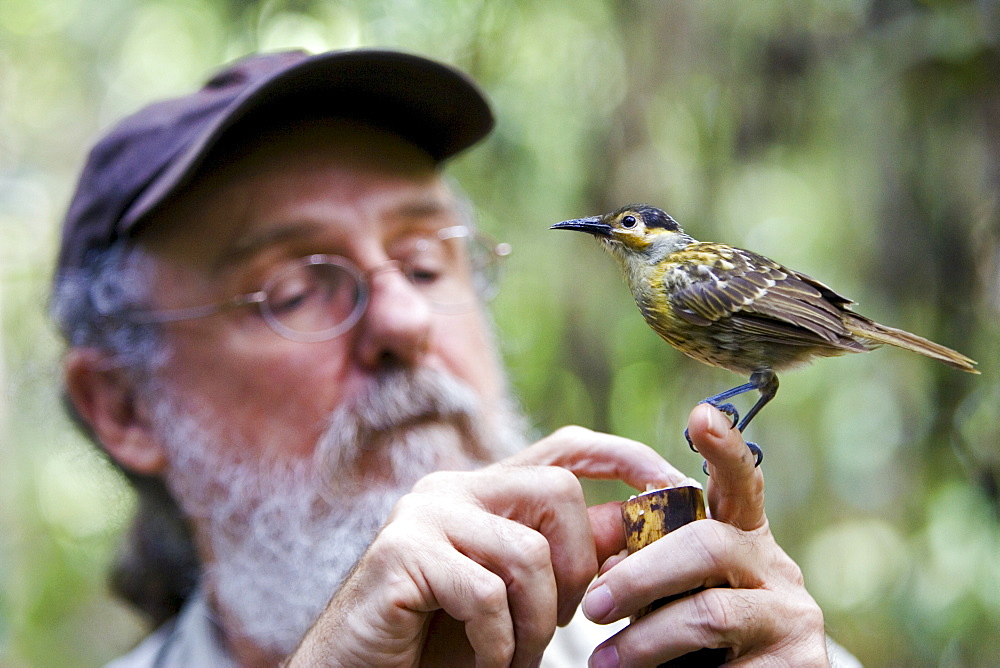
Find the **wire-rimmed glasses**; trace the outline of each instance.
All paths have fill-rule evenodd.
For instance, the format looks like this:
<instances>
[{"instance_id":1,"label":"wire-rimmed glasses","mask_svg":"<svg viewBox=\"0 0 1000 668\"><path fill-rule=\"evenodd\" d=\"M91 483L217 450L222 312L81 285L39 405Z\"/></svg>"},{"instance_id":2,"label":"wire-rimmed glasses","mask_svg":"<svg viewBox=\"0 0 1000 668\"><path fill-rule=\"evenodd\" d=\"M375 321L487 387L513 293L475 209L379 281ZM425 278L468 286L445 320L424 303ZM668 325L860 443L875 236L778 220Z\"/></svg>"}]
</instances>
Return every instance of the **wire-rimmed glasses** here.
<instances>
[{"instance_id":1,"label":"wire-rimmed glasses","mask_svg":"<svg viewBox=\"0 0 1000 668\"><path fill-rule=\"evenodd\" d=\"M503 257L511 253L509 244L496 242L473 228L458 225L439 229L435 233L408 238L402 247L394 249L395 258L365 271L346 258L338 255L314 254L288 261L276 269L258 291L237 296L219 303L191 307L133 313L127 319L136 323L167 323L204 317L242 306L255 305L270 328L280 335L293 341L314 342L332 339L346 332L360 320L369 302L371 275L397 268L424 296L435 311L445 313L461 313L495 296Z\"/></svg>"}]
</instances>

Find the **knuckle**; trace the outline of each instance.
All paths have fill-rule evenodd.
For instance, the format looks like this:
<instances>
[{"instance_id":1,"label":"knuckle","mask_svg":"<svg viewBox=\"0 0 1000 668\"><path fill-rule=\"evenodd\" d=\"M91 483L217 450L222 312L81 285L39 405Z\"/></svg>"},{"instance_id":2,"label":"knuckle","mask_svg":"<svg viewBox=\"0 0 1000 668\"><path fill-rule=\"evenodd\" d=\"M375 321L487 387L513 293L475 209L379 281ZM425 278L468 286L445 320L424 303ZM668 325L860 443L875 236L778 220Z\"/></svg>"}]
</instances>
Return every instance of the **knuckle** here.
<instances>
[{"instance_id":1,"label":"knuckle","mask_svg":"<svg viewBox=\"0 0 1000 668\"><path fill-rule=\"evenodd\" d=\"M550 494L557 498L562 498L569 497L574 501L583 499L583 495L582 488L578 479L570 470L556 466L551 466L540 469L541 475L545 478L539 481Z\"/></svg>"},{"instance_id":2,"label":"knuckle","mask_svg":"<svg viewBox=\"0 0 1000 668\"><path fill-rule=\"evenodd\" d=\"M533 530L520 531L516 539L511 542L512 550L520 562L533 571L547 568L551 562L551 549L548 540L541 534Z\"/></svg>"},{"instance_id":3,"label":"knuckle","mask_svg":"<svg viewBox=\"0 0 1000 668\"><path fill-rule=\"evenodd\" d=\"M811 597L807 597L809 601L804 603L799 611L799 617L805 626L809 628L817 629L821 631L825 629L825 618L822 610Z\"/></svg>"},{"instance_id":4,"label":"knuckle","mask_svg":"<svg viewBox=\"0 0 1000 668\"><path fill-rule=\"evenodd\" d=\"M578 425L566 425L553 432L552 437L567 440L581 440L593 436L594 431Z\"/></svg>"},{"instance_id":5,"label":"knuckle","mask_svg":"<svg viewBox=\"0 0 1000 668\"><path fill-rule=\"evenodd\" d=\"M697 546L696 553L701 555L705 561L707 569L713 573L724 573L728 576L728 557L734 545L733 527L717 521L694 522L689 525L693 540Z\"/></svg>"},{"instance_id":6,"label":"knuckle","mask_svg":"<svg viewBox=\"0 0 1000 668\"><path fill-rule=\"evenodd\" d=\"M389 517L390 520L400 517L410 516L419 512L421 508L424 504L420 498L411 492L400 497L394 505Z\"/></svg>"},{"instance_id":7,"label":"knuckle","mask_svg":"<svg viewBox=\"0 0 1000 668\"><path fill-rule=\"evenodd\" d=\"M785 556L785 558L780 560L779 565L779 570L784 579L790 584L797 588L803 588L805 585L805 579L801 567L789 557Z\"/></svg>"},{"instance_id":8,"label":"knuckle","mask_svg":"<svg viewBox=\"0 0 1000 668\"><path fill-rule=\"evenodd\" d=\"M776 599L784 608L782 615L787 619L794 620L797 626L803 630L814 629L823 630L825 626L824 615L822 609L804 587L794 587L790 592L787 588L776 595ZM780 606L776 605L776 609Z\"/></svg>"},{"instance_id":9,"label":"knuckle","mask_svg":"<svg viewBox=\"0 0 1000 668\"><path fill-rule=\"evenodd\" d=\"M367 557L377 559L382 562L396 561L408 555L412 555L415 541L412 530L403 523L397 522L390 522L380 530L366 552Z\"/></svg>"},{"instance_id":10,"label":"knuckle","mask_svg":"<svg viewBox=\"0 0 1000 668\"><path fill-rule=\"evenodd\" d=\"M517 647L517 642L512 629L511 632L493 640L491 647L486 650L490 653L483 657L484 665L511 666Z\"/></svg>"},{"instance_id":11,"label":"knuckle","mask_svg":"<svg viewBox=\"0 0 1000 668\"><path fill-rule=\"evenodd\" d=\"M707 646L718 646L722 644L740 644L735 641L747 632L750 626L755 623L755 605L753 599L737 590L721 589L706 589L693 596L695 626L699 629Z\"/></svg>"},{"instance_id":12,"label":"knuckle","mask_svg":"<svg viewBox=\"0 0 1000 668\"><path fill-rule=\"evenodd\" d=\"M390 522L383 526L375 538L370 549L374 548L378 548L392 552L398 548L405 547L406 543L409 542L405 532L402 528L400 523Z\"/></svg>"},{"instance_id":13,"label":"knuckle","mask_svg":"<svg viewBox=\"0 0 1000 668\"><path fill-rule=\"evenodd\" d=\"M477 609L490 616L506 611L508 606L506 585L501 577L491 574L485 574L469 584L470 590L469 594L470 598L474 602Z\"/></svg>"},{"instance_id":14,"label":"knuckle","mask_svg":"<svg viewBox=\"0 0 1000 668\"><path fill-rule=\"evenodd\" d=\"M427 493L439 489L446 489L454 484L454 480L456 473L452 471L437 471L428 474L419 479L412 487L412 493Z\"/></svg>"},{"instance_id":15,"label":"knuckle","mask_svg":"<svg viewBox=\"0 0 1000 668\"><path fill-rule=\"evenodd\" d=\"M408 527L412 532L414 527L425 527L433 526L440 511L440 503L428 495L411 492L400 497L393 507L382 530L383 534L387 529L395 535L396 528ZM408 538L412 540L413 533L403 533L399 538L404 539Z\"/></svg>"},{"instance_id":16,"label":"knuckle","mask_svg":"<svg viewBox=\"0 0 1000 668\"><path fill-rule=\"evenodd\" d=\"M706 569L718 579L735 588L760 588L771 582L772 587L790 583L802 582L802 570L771 540L766 540L752 531L745 531L724 522L695 522L696 527L692 530L693 540L697 542L698 552L705 561Z\"/></svg>"},{"instance_id":17,"label":"knuckle","mask_svg":"<svg viewBox=\"0 0 1000 668\"><path fill-rule=\"evenodd\" d=\"M693 596L692 601L694 609L692 620L696 628L700 629L706 639L719 637L720 632L728 630L729 624L728 617L720 597L714 590L706 590Z\"/></svg>"},{"instance_id":18,"label":"knuckle","mask_svg":"<svg viewBox=\"0 0 1000 668\"><path fill-rule=\"evenodd\" d=\"M510 666L516 650L516 642L514 637L511 635L502 639L494 643L493 654L495 658L495 665L500 666ZM488 660L484 660L484 665L490 665Z\"/></svg>"}]
</instances>

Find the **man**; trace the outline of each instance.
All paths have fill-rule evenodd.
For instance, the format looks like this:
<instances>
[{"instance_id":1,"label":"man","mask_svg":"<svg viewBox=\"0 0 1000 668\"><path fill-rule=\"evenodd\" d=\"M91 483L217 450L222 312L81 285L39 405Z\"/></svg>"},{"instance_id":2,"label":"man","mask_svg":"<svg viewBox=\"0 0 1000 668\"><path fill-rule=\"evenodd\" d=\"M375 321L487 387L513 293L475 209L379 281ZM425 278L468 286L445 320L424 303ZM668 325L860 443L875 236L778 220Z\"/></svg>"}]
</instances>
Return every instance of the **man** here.
<instances>
[{"instance_id":1,"label":"man","mask_svg":"<svg viewBox=\"0 0 1000 668\"><path fill-rule=\"evenodd\" d=\"M599 644L591 665L651 665L702 647L728 647L731 659L823 665L828 659L821 612L803 587L800 571L773 540L764 515L762 475L727 418L709 406L696 407L689 420L691 438L709 463L711 520L689 525L628 559L616 504L587 509L578 477L620 479L638 488L682 484L686 478L642 444L574 426L530 445L506 385L482 303L503 248L475 232L462 199L442 180L442 163L487 135L494 122L485 98L464 75L437 63L395 52L347 51L309 57L301 53L272 54L238 61L193 95L152 105L114 127L93 149L66 218L54 287L53 313L69 343L64 363L67 403L82 426L136 485L141 509L115 583L163 626L117 665L446 665L527 666L564 657L570 666L584 662L597 641L580 641L595 628L576 611L603 625L624 618L654 599L704 586L710 588L660 609Z\"/></svg>"}]
</instances>

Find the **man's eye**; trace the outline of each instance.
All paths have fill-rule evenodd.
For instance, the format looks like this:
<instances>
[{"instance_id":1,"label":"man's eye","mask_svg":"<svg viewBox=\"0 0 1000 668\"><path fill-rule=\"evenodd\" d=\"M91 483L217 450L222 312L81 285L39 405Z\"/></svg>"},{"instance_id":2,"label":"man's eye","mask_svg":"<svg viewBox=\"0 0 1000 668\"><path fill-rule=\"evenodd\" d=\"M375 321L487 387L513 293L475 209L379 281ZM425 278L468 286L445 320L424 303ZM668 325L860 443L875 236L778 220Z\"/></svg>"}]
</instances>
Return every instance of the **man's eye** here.
<instances>
[{"instance_id":1,"label":"man's eye","mask_svg":"<svg viewBox=\"0 0 1000 668\"><path fill-rule=\"evenodd\" d=\"M270 302L271 309L277 314L288 313L303 307L308 303L316 290L310 290L308 291L296 293L278 298L271 297Z\"/></svg>"},{"instance_id":2,"label":"man's eye","mask_svg":"<svg viewBox=\"0 0 1000 668\"><path fill-rule=\"evenodd\" d=\"M301 308L317 297L320 290L319 284L311 280L307 280L305 276L299 276L284 281L272 288L268 295L269 306L275 314L291 312Z\"/></svg>"},{"instance_id":3,"label":"man's eye","mask_svg":"<svg viewBox=\"0 0 1000 668\"><path fill-rule=\"evenodd\" d=\"M417 240L407 258L403 260L404 271L408 277L416 286L428 286L445 281L455 274L456 257L455 253L457 242L447 243L434 238L422 238Z\"/></svg>"},{"instance_id":4,"label":"man's eye","mask_svg":"<svg viewBox=\"0 0 1000 668\"><path fill-rule=\"evenodd\" d=\"M407 275L412 282L417 285L424 285L436 282L441 279L442 275L441 271L433 269L429 267L412 266L407 269Z\"/></svg>"}]
</instances>

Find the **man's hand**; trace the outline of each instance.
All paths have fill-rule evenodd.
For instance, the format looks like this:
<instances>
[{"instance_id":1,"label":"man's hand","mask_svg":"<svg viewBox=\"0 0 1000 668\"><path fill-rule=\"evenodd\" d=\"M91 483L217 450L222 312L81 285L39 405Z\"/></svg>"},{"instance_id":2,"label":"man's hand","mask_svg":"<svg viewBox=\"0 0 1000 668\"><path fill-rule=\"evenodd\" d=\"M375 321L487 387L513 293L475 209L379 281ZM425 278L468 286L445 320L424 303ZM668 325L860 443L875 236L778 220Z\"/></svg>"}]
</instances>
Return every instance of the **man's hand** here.
<instances>
[{"instance_id":1,"label":"man's hand","mask_svg":"<svg viewBox=\"0 0 1000 668\"><path fill-rule=\"evenodd\" d=\"M706 586L706 590L675 601L636 621L597 648L591 658L591 666L652 666L701 648L728 647L730 663L772 662L799 666L827 664L823 615L804 587L801 571L777 544L770 531L764 509L763 476L739 431L716 409L704 403L694 408L689 419L689 433L696 447L709 463L708 501L712 519L690 523L626 558L615 557L604 564L600 577L590 586L583 603L584 613L594 621L605 623L627 617L656 599Z\"/></svg>"},{"instance_id":2,"label":"man's hand","mask_svg":"<svg viewBox=\"0 0 1000 668\"><path fill-rule=\"evenodd\" d=\"M644 444L576 427L564 428L504 462L471 472L439 472L425 477L395 507L390 518L303 641L289 665L353 665L408 666L441 662L449 665L528 666L538 662L558 623L568 623L600 564L624 544L624 534L616 503L587 510L578 477L621 480L637 488L680 485L686 478Z\"/></svg>"}]
</instances>

